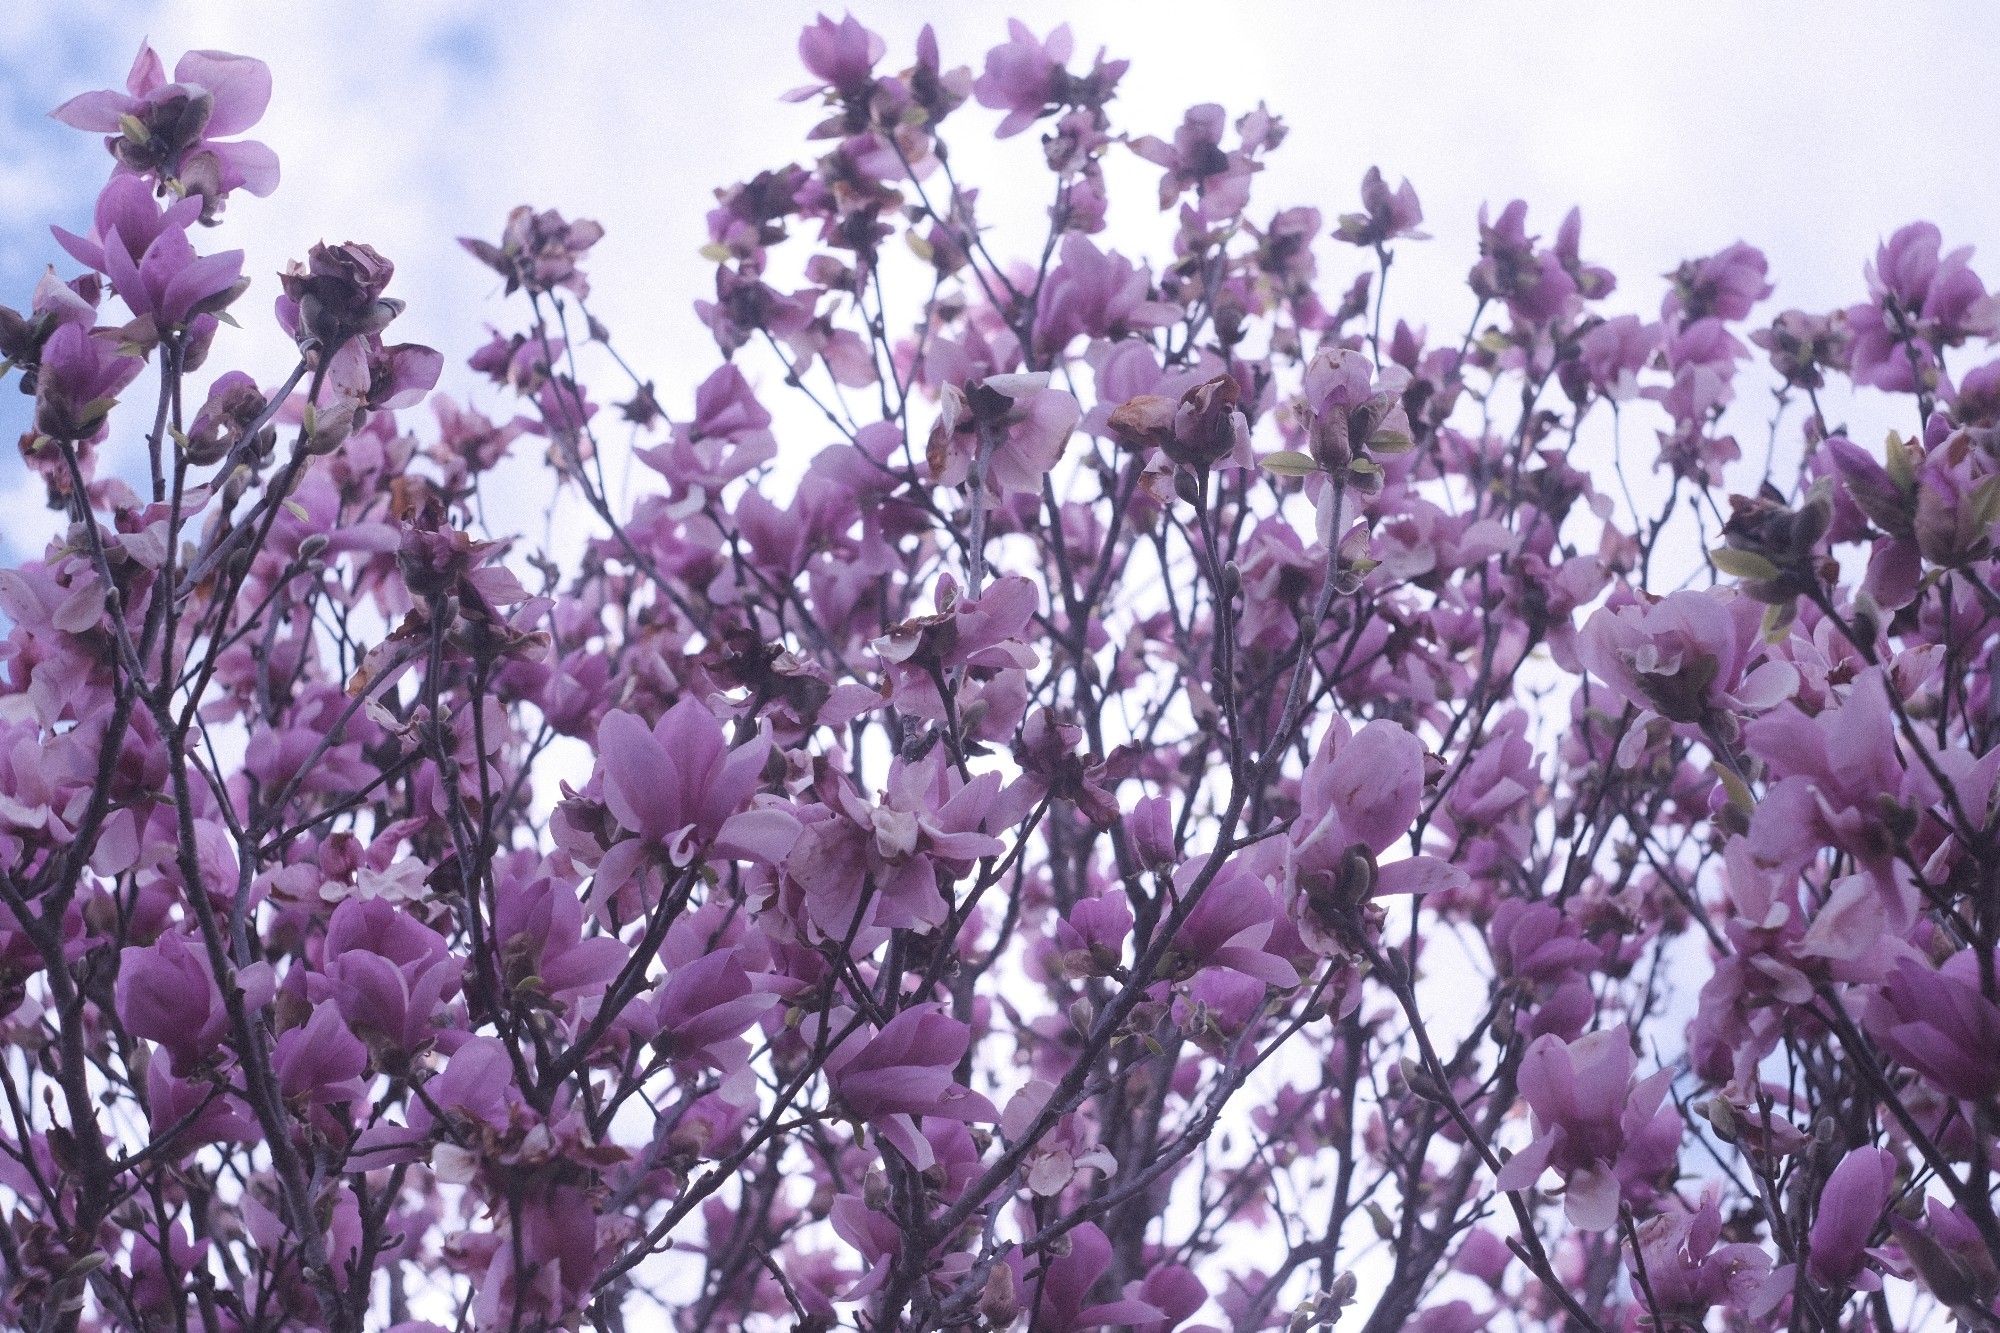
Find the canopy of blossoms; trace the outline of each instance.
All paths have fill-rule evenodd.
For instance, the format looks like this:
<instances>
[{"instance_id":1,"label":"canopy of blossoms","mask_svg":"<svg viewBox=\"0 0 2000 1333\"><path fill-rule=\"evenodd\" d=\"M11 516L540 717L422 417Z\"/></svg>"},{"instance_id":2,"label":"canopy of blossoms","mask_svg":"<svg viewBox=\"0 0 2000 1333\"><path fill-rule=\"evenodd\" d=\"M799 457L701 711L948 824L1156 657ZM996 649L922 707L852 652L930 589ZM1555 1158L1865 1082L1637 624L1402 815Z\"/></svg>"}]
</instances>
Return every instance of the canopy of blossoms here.
<instances>
[{"instance_id":1,"label":"canopy of blossoms","mask_svg":"<svg viewBox=\"0 0 2000 1333\"><path fill-rule=\"evenodd\" d=\"M322 242L272 280L206 240L221 214L253 227L280 161L252 132L273 91L255 58L142 50L122 89L82 93L54 113L110 150L94 214L55 231L48 277L0 315L0 359L35 408L20 450L68 525L40 556L0 578L0 1326L42 1330L993 1330L2000 1329L2000 705L1992 665L2000 633L2000 302L1930 224L1893 231L1844 310L1772 312L1765 257L1745 243L1685 263L1637 298L1584 256L1579 215L1532 224L1522 202L1483 213L1462 308L1398 315L1385 284L1426 224L1416 191L1371 170L1349 212L1273 206L1252 187L1286 131L1272 112L1195 105L1178 126L1124 127L1114 114L1124 63L1022 25L965 66L924 37L898 56L852 18L805 30L805 156L718 191L707 229L713 366L658 369L591 314L586 262L603 229L525 206L467 249L506 289L464 324L475 401L435 395L444 355L399 339L393 263L359 240ZM1170 238L1149 258L1112 249L1107 171L1158 185L1116 206ZM1890 402L1899 430L1861 439L1828 413L1836 385ZM948 144L998 134L1014 175L963 180ZM575 541L548 549L496 522L545 503ZM1017 251L981 212L1002 191L1038 228ZM268 382L235 367L275 345L292 369Z\"/></svg>"}]
</instances>

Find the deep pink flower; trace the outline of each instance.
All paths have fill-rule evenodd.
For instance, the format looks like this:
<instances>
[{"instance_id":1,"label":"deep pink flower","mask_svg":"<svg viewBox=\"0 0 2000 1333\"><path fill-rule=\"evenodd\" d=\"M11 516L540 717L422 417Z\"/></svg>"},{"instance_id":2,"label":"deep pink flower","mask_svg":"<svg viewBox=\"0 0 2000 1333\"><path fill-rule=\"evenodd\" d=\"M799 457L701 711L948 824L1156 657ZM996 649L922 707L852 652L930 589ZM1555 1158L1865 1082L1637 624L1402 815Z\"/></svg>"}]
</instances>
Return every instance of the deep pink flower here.
<instances>
[{"instance_id":1,"label":"deep pink flower","mask_svg":"<svg viewBox=\"0 0 2000 1333\"><path fill-rule=\"evenodd\" d=\"M1856 381L1894 392L1933 388L1937 371L1937 347L1954 346L1973 336L1991 337L2000 332L2000 302L1988 295L1982 282L1970 267L1971 246L1941 255L1942 234L1934 224L1921 222L1904 226L1878 248L1875 259L1865 268L1871 300L1847 309L1847 324L1852 333L1851 372Z\"/></svg>"},{"instance_id":2,"label":"deep pink flower","mask_svg":"<svg viewBox=\"0 0 2000 1333\"><path fill-rule=\"evenodd\" d=\"M1151 285L1147 271L1119 254L1100 250L1088 237L1072 231L1064 236L1059 249L1059 262L1044 282L1037 305L1033 344L1044 357L1059 355L1075 337L1104 338L1161 327L1172 322L1181 312L1171 303L1149 299Z\"/></svg>"},{"instance_id":3,"label":"deep pink flower","mask_svg":"<svg viewBox=\"0 0 2000 1333\"><path fill-rule=\"evenodd\" d=\"M1473 290L1482 300L1506 302L1514 318L1524 324L1546 324L1575 311L1578 302L1579 286L1556 252L1536 249L1536 238L1525 233L1527 203L1516 199L1503 210L1498 220L1490 223L1484 205L1480 211L1481 257L1468 278Z\"/></svg>"},{"instance_id":4,"label":"deep pink flower","mask_svg":"<svg viewBox=\"0 0 2000 1333\"><path fill-rule=\"evenodd\" d=\"M1720 1190L1705 1190L1700 1206L1692 1209L1671 1199L1663 1212L1645 1221L1639 1228L1639 1241L1655 1300L1664 1314L1682 1316L1692 1327L1699 1326L1710 1309L1739 1304L1751 1298L1771 1270L1771 1257L1755 1243L1721 1243L1723 1220L1718 1201Z\"/></svg>"},{"instance_id":5,"label":"deep pink flower","mask_svg":"<svg viewBox=\"0 0 2000 1333\"><path fill-rule=\"evenodd\" d=\"M1419 810L1424 790L1424 749L1415 736L1395 723L1378 719L1351 733L1344 718L1333 719L1301 782L1299 815L1286 842L1285 878L1295 897L1295 918L1311 940L1318 929L1313 920L1378 895L1429 892L1463 886L1467 880L1463 870L1423 853L1384 863L1380 856L1408 832Z\"/></svg>"},{"instance_id":6,"label":"deep pink flower","mask_svg":"<svg viewBox=\"0 0 2000 1333\"><path fill-rule=\"evenodd\" d=\"M219 1048L229 1030L228 1012L202 945L178 931L168 931L147 947L124 947L114 988L116 1012L129 1033L155 1041L172 1055L176 1071L188 1072ZM271 979L268 965L243 970L238 979L248 1007L257 1008L271 997Z\"/></svg>"},{"instance_id":7,"label":"deep pink flower","mask_svg":"<svg viewBox=\"0 0 2000 1333\"><path fill-rule=\"evenodd\" d=\"M941 486L960 486L975 478L995 495L1039 493L1044 478L1057 466L1082 412L1073 394L1052 386L1048 373L992 375L962 389L947 383L939 394L939 416L928 441L926 457L932 479Z\"/></svg>"},{"instance_id":8,"label":"deep pink flower","mask_svg":"<svg viewBox=\"0 0 2000 1333\"><path fill-rule=\"evenodd\" d=\"M1529 1038L1552 1032L1568 1041L1578 1037L1594 1012L1596 1001L1588 979L1601 958L1599 948L1581 937L1576 921L1553 904L1508 898L1496 908L1488 931L1496 972L1522 988L1531 1010L1521 1028Z\"/></svg>"},{"instance_id":9,"label":"deep pink flower","mask_svg":"<svg viewBox=\"0 0 2000 1333\"><path fill-rule=\"evenodd\" d=\"M1170 144L1152 135L1132 141L1132 150L1143 159L1165 168L1158 193L1163 211L1190 189L1197 191L1199 216L1212 222L1239 214L1248 202L1252 175L1261 168L1246 148L1226 153L1220 147L1227 122L1224 107L1209 102L1188 109Z\"/></svg>"},{"instance_id":10,"label":"deep pink flower","mask_svg":"<svg viewBox=\"0 0 2000 1333\"><path fill-rule=\"evenodd\" d=\"M1578 340L1578 360L1587 375L1589 388L1615 401L1629 400L1637 391L1636 375L1646 364L1660 344L1660 326L1644 323L1634 315L1620 315L1594 325Z\"/></svg>"},{"instance_id":11,"label":"deep pink flower","mask_svg":"<svg viewBox=\"0 0 2000 1333\"><path fill-rule=\"evenodd\" d=\"M536 211L524 205L510 211L499 246L473 238L459 237L461 246L506 279L508 295L520 288L539 295L565 289L580 298L588 298L589 286L580 266L583 256L604 236L603 226L591 220L568 221L556 210Z\"/></svg>"},{"instance_id":12,"label":"deep pink flower","mask_svg":"<svg viewBox=\"0 0 2000 1333\"><path fill-rule=\"evenodd\" d=\"M51 335L42 350L40 370L36 383L35 429L52 438L80 442L100 440L107 431L107 417L120 392L138 375L145 362L120 350L120 341L108 331L95 331L80 323L64 323Z\"/></svg>"},{"instance_id":13,"label":"deep pink flower","mask_svg":"<svg viewBox=\"0 0 2000 1333\"><path fill-rule=\"evenodd\" d=\"M281 1092L288 1100L316 1104L359 1101L367 1093L362 1077L368 1065L368 1050L341 1020L340 1014L332 1002L316 1004L307 1023L280 1034L273 1049L272 1066L278 1077Z\"/></svg>"},{"instance_id":14,"label":"deep pink flower","mask_svg":"<svg viewBox=\"0 0 2000 1333\"><path fill-rule=\"evenodd\" d=\"M1795 704L1780 707L1745 726L1746 747L1765 762L1776 781L1765 788L1751 818L1749 838L1760 859L1771 866L1801 867L1828 844L1852 855L1890 903L1892 925L1906 923L1917 893L1898 863L1894 840L1882 823L1882 802L1888 799L1908 809L1928 809L1941 795L1922 764L1903 761L1884 681L1879 671L1870 668L1855 679L1844 700L1809 716Z\"/></svg>"},{"instance_id":15,"label":"deep pink flower","mask_svg":"<svg viewBox=\"0 0 2000 1333\"><path fill-rule=\"evenodd\" d=\"M981 858L1000 854L1006 845L985 830L1003 781L999 772L979 773L968 783L936 751L917 763L895 765L880 804L870 804L844 783L828 794L832 805L821 818L808 818L783 866L804 895L804 917L829 939L845 939L853 929L869 930L936 927L948 917L947 888Z\"/></svg>"},{"instance_id":16,"label":"deep pink flower","mask_svg":"<svg viewBox=\"0 0 2000 1333\"><path fill-rule=\"evenodd\" d=\"M1227 968L1259 982L1258 1000L1261 1004L1263 984L1289 989L1299 983L1298 973L1288 960L1266 949L1284 915L1262 876L1238 862L1231 862L1215 875L1174 936L1170 961L1189 972ZM1201 862L1191 860L1177 877L1184 888L1197 877Z\"/></svg>"},{"instance_id":17,"label":"deep pink flower","mask_svg":"<svg viewBox=\"0 0 2000 1333\"><path fill-rule=\"evenodd\" d=\"M659 990L650 1007L650 1017L658 1032L653 1038L661 1050L673 1058L699 1060L727 1072L740 1067L744 1056L737 1039L781 998L776 993L758 989L756 980L746 969L736 949L721 949L674 969Z\"/></svg>"},{"instance_id":18,"label":"deep pink flower","mask_svg":"<svg viewBox=\"0 0 2000 1333\"><path fill-rule=\"evenodd\" d=\"M1756 303L1769 296L1774 288L1767 278L1768 262L1761 251L1740 241L1715 254L1683 263L1670 277L1672 285L1662 304L1661 315L1665 321L1689 323L1710 317L1730 323L1746 318Z\"/></svg>"},{"instance_id":19,"label":"deep pink flower","mask_svg":"<svg viewBox=\"0 0 2000 1333\"><path fill-rule=\"evenodd\" d=\"M320 971L307 977L307 993L317 1003L331 1000L356 1034L378 1049L407 1057L430 1042L439 1008L459 992L463 962L452 954L442 936L385 898L348 898L335 909L328 925Z\"/></svg>"},{"instance_id":20,"label":"deep pink flower","mask_svg":"<svg viewBox=\"0 0 2000 1333\"><path fill-rule=\"evenodd\" d=\"M639 457L673 483L676 495L698 489L711 495L730 481L769 461L776 453L776 441L769 429L772 418L759 402L748 381L733 364L726 363L697 387L694 421L675 424L669 443L636 451Z\"/></svg>"},{"instance_id":21,"label":"deep pink flower","mask_svg":"<svg viewBox=\"0 0 2000 1333\"><path fill-rule=\"evenodd\" d=\"M787 94L789 100L799 100L827 89L844 98L852 98L866 91L871 81L873 67L886 53L886 44L880 36L864 27L849 14L837 23L821 13L815 22L802 30L798 43L800 60L821 83Z\"/></svg>"},{"instance_id":22,"label":"deep pink flower","mask_svg":"<svg viewBox=\"0 0 2000 1333\"><path fill-rule=\"evenodd\" d=\"M93 237L86 239L55 228L56 237L77 261L105 275L136 317L150 320L158 332L184 327L197 314L214 314L229 305L248 283L241 276L242 250L197 256L186 232L200 214L200 201L188 197L161 210L148 185L138 177L118 173L106 184L98 200Z\"/></svg>"},{"instance_id":23,"label":"deep pink flower","mask_svg":"<svg viewBox=\"0 0 2000 1333\"><path fill-rule=\"evenodd\" d=\"M550 875L530 873L504 876L496 886L492 939L502 961L502 973L516 990L531 988L539 995L565 1001L600 993L621 970L630 952L617 938L603 935L585 937L583 908L572 888Z\"/></svg>"},{"instance_id":24,"label":"deep pink flower","mask_svg":"<svg viewBox=\"0 0 2000 1333\"><path fill-rule=\"evenodd\" d=\"M1166 1312L1144 1298L1144 1283L1136 1283L1117 1299L1091 1304L1091 1295L1112 1264L1112 1247L1103 1230L1088 1222L1076 1226L1067 1234L1068 1250L1045 1258L1032 1270L1019 1256L1010 1254L1007 1261L1014 1270L1020 1308L1034 1308L1036 1327L1052 1333L1082 1333L1086 1329L1155 1324L1167 1317Z\"/></svg>"},{"instance_id":25,"label":"deep pink flower","mask_svg":"<svg viewBox=\"0 0 2000 1333\"><path fill-rule=\"evenodd\" d=\"M1129 902L1121 893L1109 893L1077 903L1055 923L1055 938L1064 966L1075 975L1106 975L1122 961L1125 943L1131 932L1134 920Z\"/></svg>"}]
</instances>

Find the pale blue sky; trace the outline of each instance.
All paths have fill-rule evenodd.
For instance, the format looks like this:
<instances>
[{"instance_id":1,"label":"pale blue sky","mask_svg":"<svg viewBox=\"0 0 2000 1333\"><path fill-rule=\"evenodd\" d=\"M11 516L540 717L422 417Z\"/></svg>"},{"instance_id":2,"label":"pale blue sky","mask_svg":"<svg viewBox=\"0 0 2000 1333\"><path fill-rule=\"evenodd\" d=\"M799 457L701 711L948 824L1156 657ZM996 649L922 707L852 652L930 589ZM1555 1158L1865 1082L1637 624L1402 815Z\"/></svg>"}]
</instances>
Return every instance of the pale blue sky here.
<instances>
[{"instance_id":1,"label":"pale blue sky","mask_svg":"<svg viewBox=\"0 0 2000 1333\"><path fill-rule=\"evenodd\" d=\"M1119 115L1133 131L1169 132L1186 103L1215 99L1238 113L1261 98L1289 120L1294 134L1259 185L1260 208L1310 202L1330 216L1352 205L1360 173L1373 162L1416 183L1436 238L1398 263L1391 303L1453 328L1471 309L1461 281L1477 247L1472 220L1480 202L1527 198L1535 228L1550 232L1571 203L1583 206L1585 253L1620 273L1619 309L1653 309L1665 269L1742 237L1768 251L1779 290L1767 309L1824 308L1859 299L1861 264L1881 236L1917 216L1938 220L1950 245L1974 244L2000 279L1999 29L1987 4L1737 3L1157 3L858 0L852 10L889 39L891 65L905 64L917 26L933 17L948 61L978 64L1014 13L1041 31L1067 18L1085 54L1103 43L1132 60ZM610 232L594 257L598 311L658 378L672 407L714 362L713 348L687 308L713 281L696 252L712 188L801 155L814 111L775 100L803 80L792 47L815 4L474 3L470 0L203 0L199 3L14 0L0 32L0 299L20 307L53 249L48 223L82 227L106 164L94 139L48 122L45 110L71 92L118 83L143 35L168 58L200 45L258 54L275 67L277 98L258 134L278 150L286 178L276 198L233 206L255 231L216 242L247 245L254 287L238 313L248 327L217 355L268 376L283 372L285 351L264 321L279 266L318 239L366 239L397 261L409 335L446 351L451 387L485 320L505 321L494 283L454 246L460 232L495 233L508 205L524 200L603 220ZM0 539L16 558L51 530L11 448L27 406L9 384L0 392ZM1032 134L999 149L960 132L955 148L968 176L1034 149ZM1113 232L1124 249L1144 251L1158 234L1140 192Z\"/></svg>"}]
</instances>

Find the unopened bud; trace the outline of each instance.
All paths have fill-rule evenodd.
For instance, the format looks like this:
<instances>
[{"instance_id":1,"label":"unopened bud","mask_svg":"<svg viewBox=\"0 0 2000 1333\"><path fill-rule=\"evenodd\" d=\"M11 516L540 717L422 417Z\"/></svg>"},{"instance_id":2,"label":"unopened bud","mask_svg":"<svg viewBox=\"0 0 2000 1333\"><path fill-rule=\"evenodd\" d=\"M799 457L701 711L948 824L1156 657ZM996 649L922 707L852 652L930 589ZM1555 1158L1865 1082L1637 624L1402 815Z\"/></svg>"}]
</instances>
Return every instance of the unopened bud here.
<instances>
[{"instance_id":1,"label":"unopened bud","mask_svg":"<svg viewBox=\"0 0 2000 1333\"><path fill-rule=\"evenodd\" d=\"M995 1264L989 1272L983 1287L978 1307L979 1314L995 1329L1009 1328L1018 1317L1019 1305L1017 1289L1012 1269L1005 1264Z\"/></svg>"},{"instance_id":2,"label":"unopened bud","mask_svg":"<svg viewBox=\"0 0 2000 1333\"><path fill-rule=\"evenodd\" d=\"M1199 506L1202 498L1202 490L1200 478L1191 469L1181 468L1176 471L1174 485L1176 495L1184 502L1192 506Z\"/></svg>"}]
</instances>

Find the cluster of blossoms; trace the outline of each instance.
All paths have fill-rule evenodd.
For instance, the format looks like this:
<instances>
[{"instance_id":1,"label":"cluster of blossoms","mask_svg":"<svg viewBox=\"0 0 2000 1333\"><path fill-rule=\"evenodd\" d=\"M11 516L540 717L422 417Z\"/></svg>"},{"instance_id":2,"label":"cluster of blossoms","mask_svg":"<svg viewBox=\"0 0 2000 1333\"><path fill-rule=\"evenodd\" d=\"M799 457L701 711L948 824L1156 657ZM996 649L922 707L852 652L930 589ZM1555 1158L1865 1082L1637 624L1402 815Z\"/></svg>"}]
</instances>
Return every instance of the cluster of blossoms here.
<instances>
[{"instance_id":1,"label":"cluster of blossoms","mask_svg":"<svg viewBox=\"0 0 2000 1333\"><path fill-rule=\"evenodd\" d=\"M1851 309L1752 318L1774 287L1743 243L1671 272L1656 318L1618 312L1572 212L1545 244L1519 201L1482 218L1462 338L1386 317L1383 279L1425 223L1416 190L1370 171L1349 214L1252 203L1282 121L1200 105L1166 135L1130 135L1110 113L1126 65L1016 24L978 70L947 64L928 30L900 73L860 23L822 19L801 37L814 155L720 191L708 221L717 365L676 420L588 306L597 225L523 207L469 252L500 275L521 322L469 354L497 408L434 396L441 354L394 341L393 265L364 243L318 244L253 309L240 252L202 253L202 225L277 186L275 156L245 139L271 94L259 61L198 51L55 113L108 139L114 172L24 313L0 309L0 355L35 408L21 451L69 525L39 558L0 574L0 1325L53 1330L1035 1329L1275 1329L1560 1330L2000 1328L2000 561L2000 360L2000 302L1928 224L1894 233ZM1004 139L1038 129L1050 203L1029 259L1000 257L942 136L986 110ZM523 463L588 532L576 552L539 552L485 521L495 470ZM1157 169L1170 253L1150 264L1111 248L1105 165L1124 156ZM1822 406L1839 381L1910 403L1910 436L1853 439ZM1727 423L1754 345L1778 384L1760 478ZM296 348L281 382L216 367L234 338ZM1626 416L1652 425L1649 469L1626 462ZM618 454L644 465L631 500L606 485Z\"/></svg>"}]
</instances>

